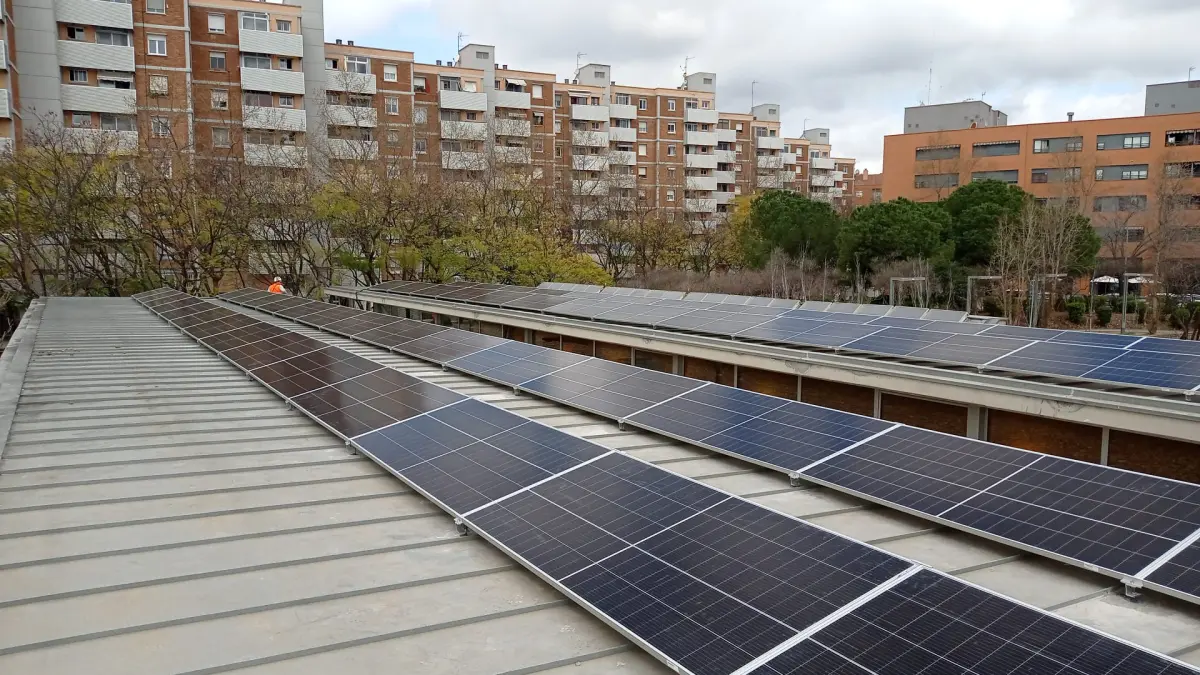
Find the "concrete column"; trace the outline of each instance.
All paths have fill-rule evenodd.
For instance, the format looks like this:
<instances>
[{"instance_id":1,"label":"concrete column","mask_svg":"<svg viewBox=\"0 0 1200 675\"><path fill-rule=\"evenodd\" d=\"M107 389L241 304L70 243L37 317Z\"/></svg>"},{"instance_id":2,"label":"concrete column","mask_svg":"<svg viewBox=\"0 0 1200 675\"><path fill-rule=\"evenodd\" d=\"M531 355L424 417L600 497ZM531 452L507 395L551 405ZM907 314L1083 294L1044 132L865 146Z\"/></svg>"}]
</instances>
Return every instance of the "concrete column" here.
<instances>
[{"instance_id":1,"label":"concrete column","mask_svg":"<svg viewBox=\"0 0 1200 675\"><path fill-rule=\"evenodd\" d=\"M43 119L58 124L62 123L61 83L62 77L57 54L58 34L54 0L15 0L12 4L13 46L14 61L17 65L17 69L9 68L10 78L17 77L19 82L21 113L24 128L28 130L35 128Z\"/></svg>"},{"instance_id":2,"label":"concrete column","mask_svg":"<svg viewBox=\"0 0 1200 675\"><path fill-rule=\"evenodd\" d=\"M802 398L803 377L801 376L797 376L797 381L796 400L801 402Z\"/></svg>"},{"instance_id":3,"label":"concrete column","mask_svg":"<svg viewBox=\"0 0 1200 675\"><path fill-rule=\"evenodd\" d=\"M881 418L882 406L882 391L877 388L874 391L873 414L874 418Z\"/></svg>"},{"instance_id":4,"label":"concrete column","mask_svg":"<svg viewBox=\"0 0 1200 675\"><path fill-rule=\"evenodd\" d=\"M1110 428L1104 426L1102 429L1100 457L1100 464L1105 466L1109 465Z\"/></svg>"},{"instance_id":5,"label":"concrete column","mask_svg":"<svg viewBox=\"0 0 1200 675\"><path fill-rule=\"evenodd\" d=\"M980 440L984 439L983 426L984 409L980 406L976 405L969 405L967 409L967 427L966 436L973 439Z\"/></svg>"}]
</instances>

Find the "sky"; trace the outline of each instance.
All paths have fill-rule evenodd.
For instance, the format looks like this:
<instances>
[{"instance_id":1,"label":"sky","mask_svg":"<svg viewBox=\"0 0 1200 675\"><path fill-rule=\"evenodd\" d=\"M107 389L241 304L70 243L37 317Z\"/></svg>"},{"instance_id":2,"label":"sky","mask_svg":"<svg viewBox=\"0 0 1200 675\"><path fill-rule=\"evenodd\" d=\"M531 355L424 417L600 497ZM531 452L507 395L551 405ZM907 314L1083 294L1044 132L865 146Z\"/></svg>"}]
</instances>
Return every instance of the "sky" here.
<instances>
[{"instance_id":1,"label":"sky","mask_svg":"<svg viewBox=\"0 0 1200 675\"><path fill-rule=\"evenodd\" d=\"M464 42L496 45L497 62L518 69L557 73L559 80L574 73L577 53L584 52L581 63L610 63L614 81L635 86L678 86L686 58L690 72L715 71L719 111L748 112L754 84L754 103L780 103L785 136L798 136L803 128L830 127L834 155L857 158L859 166L878 172L882 167L883 135L902 132L904 106L981 99L1008 114L1009 124L1054 121L1073 111L1078 119L1142 115L1145 84L1185 80L1193 65L1200 80L1200 50L1195 49L1200 3L1196 0L1002 0L986 3L957 0L608 0L592 3L568 0L328 0L325 5L326 40L351 39L362 45L413 51L419 63L456 58L457 33L467 34Z\"/></svg>"}]
</instances>

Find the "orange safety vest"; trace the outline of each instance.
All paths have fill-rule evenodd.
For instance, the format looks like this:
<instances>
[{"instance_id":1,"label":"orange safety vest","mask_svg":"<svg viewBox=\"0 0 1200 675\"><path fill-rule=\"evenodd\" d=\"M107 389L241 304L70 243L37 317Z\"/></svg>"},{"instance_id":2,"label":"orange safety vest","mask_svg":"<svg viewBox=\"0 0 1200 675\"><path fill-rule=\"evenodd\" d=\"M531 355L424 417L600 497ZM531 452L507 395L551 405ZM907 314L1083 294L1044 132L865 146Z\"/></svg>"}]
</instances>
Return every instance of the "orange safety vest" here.
<instances>
[{"instance_id":1,"label":"orange safety vest","mask_svg":"<svg viewBox=\"0 0 1200 675\"><path fill-rule=\"evenodd\" d=\"M275 294L282 294L284 291L283 286L281 282L274 282L269 286L268 291Z\"/></svg>"}]
</instances>

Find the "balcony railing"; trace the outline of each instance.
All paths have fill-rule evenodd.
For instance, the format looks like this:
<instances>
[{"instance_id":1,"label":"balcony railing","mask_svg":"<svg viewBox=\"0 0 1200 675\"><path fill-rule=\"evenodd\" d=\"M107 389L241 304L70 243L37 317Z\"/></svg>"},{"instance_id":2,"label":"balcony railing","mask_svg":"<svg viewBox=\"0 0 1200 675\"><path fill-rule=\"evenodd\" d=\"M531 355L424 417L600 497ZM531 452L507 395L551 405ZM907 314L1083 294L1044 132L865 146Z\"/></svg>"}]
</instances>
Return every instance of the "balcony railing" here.
<instances>
[{"instance_id":1,"label":"balcony railing","mask_svg":"<svg viewBox=\"0 0 1200 675\"><path fill-rule=\"evenodd\" d=\"M608 131L572 130L572 145L591 147L608 147L610 137Z\"/></svg>"},{"instance_id":2,"label":"balcony railing","mask_svg":"<svg viewBox=\"0 0 1200 675\"><path fill-rule=\"evenodd\" d=\"M731 203L736 195L732 192L714 192L713 195L715 200L718 205Z\"/></svg>"},{"instance_id":3,"label":"balcony railing","mask_svg":"<svg viewBox=\"0 0 1200 675\"><path fill-rule=\"evenodd\" d=\"M731 143L735 143L737 139L736 131L733 129L717 129L716 131L717 137L719 142Z\"/></svg>"},{"instance_id":4,"label":"balcony railing","mask_svg":"<svg viewBox=\"0 0 1200 675\"><path fill-rule=\"evenodd\" d=\"M486 154L479 152L447 151L442 151L441 156L442 168L446 169L463 170L482 170L486 168L488 164Z\"/></svg>"},{"instance_id":5,"label":"balcony railing","mask_svg":"<svg viewBox=\"0 0 1200 675\"><path fill-rule=\"evenodd\" d=\"M497 136L524 137L529 137L531 134L531 123L529 120L505 118L499 118L493 119L494 131Z\"/></svg>"},{"instance_id":6,"label":"balcony railing","mask_svg":"<svg viewBox=\"0 0 1200 675\"><path fill-rule=\"evenodd\" d=\"M378 111L372 107L329 105L327 110L328 124L336 126L344 126L370 128L376 127L378 123Z\"/></svg>"},{"instance_id":7,"label":"balcony railing","mask_svg":"<svg viewBox=\"0 0 1200 675\"><path fill-rule=\"evenodd\" d=\"M242 88L254 91L263 91L297 95L303 95L305 92L304 73L299 71L277 70L258 68L240 68Z\"/></svg>"},{"instance_id":8,"label":"balcony railing","mask_svg":"<svg viewBox=\"0 0 1200 675\"><path fill-rule=\"evenodd\" d=\"M714 171L713 175L716 179L717 183L722 184L734 184L736 181L736 173L733 171Z\"/></svg>"},{"instance_id":9,"label":"balcony railing","mask_svg":"<svg viewBox=\"0 0 1200 675\"><path fill-rule=\"evenodd\" d=\"M439 97L440 108L481 112L487 111L487 93L446 90L440 90Z\"/></svg>"},{"instance_id":10,"label":"balcony railing","mask_svg":"<svg viewBox=\"0 0 1200 675\"><path fill-rule=\"evenodd\" d=\"M307 163L307 148L298 146L290 146L266 144L244 143L243 148L246 165L257 166L268 166L288 168L301 168Z\"/></svg>"},{"instance_id":11,"label":"balcony railing","mask_svg":"<svg viewBox=\"0 0 1200 675\"><path fill-rule=\"evenodd\" d=\"M573 194L583 196L588 196L592 195L599 196L607 194L609 186L607 182L600 180L581 180L577 179L572 181L572 190Z\"/></svg>"},{"instance_id":12,"label":"balcony railing","mask_svg":"<svg viewBox=\"0 0 1200 675\"><path fill-rule=\"evenodd\" d=\"M609 114L611 118L622 119L628 119L632 120L637 118L637 107L629 104L609 104Z\"/></svg>"},{"instance_id":13,"label":"balcony railing","mask_svg":"<svg viewBox=\"0 0 1200 675\"><path fill-rule=\"evenodd\" d=\"M631 174L611 174L607 177L611 188L618 189L631 189L636 187L636 178Z\"/></svg>"},{"instance_id":14,"label":"balcony railing","mask_svg":"<svg viewBox=\"0 0 1200 675\"><path fill-rule=\"evenodd\" d=\"M326 89L331 91L346 92L354 94L364 94L373 95L377 93L377 78L375 74L369 73L365 74L338 70L326 70Z\"/></svg>"},{"instance_id":15,"label":"balcony railing","mask_svg":"<svg viewBox=\"0 0 1200 675\"><path fill-rule=\"evenodd\" d=\"M686 189L690 190L707 191L716 191L718 182L716 176L686 176Z\"/></svg>"},{"instance_id":16,"label":"balcony railing","mask_svg":"<svg viewBox=\"0 0 1200 675\"><path fill-rule=\"evenodd\" d=\"M514 92L498 90L493 90L488 93L494 107L501 108L519 109L528 110L531 106L531 96L529 92Z\"/></svg>"},{"instance_id":17,"label":"balcony railing","mask_svg":"<svg viewBox=\"0 0 1200 675\"><path fill-rule=\"evenodd\" d=\"M608 129L609 136L612 141L625 142L636 142L637 138L637 130L631 127L619 127L613 126Z\"/></svg>"},{"instance_id":18,"label":"balcony railing","mask_svg":"<svg viewBox=\"0 0 1200 675\"><path fill-rule=\"evenodd\" d=\"M306 131L306 112L302 109L255 106L245 105L242 110L243 114L243 127L255 129L267 129L297 131Z\"/></svg>"},{"instance_id":19,"label":"balcony railing","mask_svg":"<svg viewBox=\"0 0 1200 675\"><path fill-rule=\"evenodd\" d=\"M119 131L84 128L65 128L63 132L67 151L91 154L102 153L128 154L137 152L139 139L137 131Z\"/></svg>"},{"instance_id":20,"label":"balcony railing","mask_svg":"<svg viewBox=\"0 0 1200 675\"><path fill-rule=\"evenodd\" d=\"M607 122L610 117L609 106L603 105L593 105L571 104L571 119L578 120Z\"/></svg>"},{"instance_id":21,"label":"balcony railing","mask_svg":"<svg viewBox=\"0 0 1200 675\"><path fill-rule=\"evenodd\" d=\"M122 114L134 114L136 110L136 91L132 89L120 89L80 85L65 85L60 86L62 106L64 110Z\"/></svg>"},{"instance_id":22,"label":"balcony railing","mask_svg":"<svg viewBox=\"0 0 1200 675\"><path fill-rule=\"evenodd\" d=\"M713 198L699 198L695 199L685 199L685 210L688 212L703 213L716 213L717 201Z\"/></svg>"},{"instance_id":23,"label":"balcony railing","mask_svg":"<svg viewBox=\"0 0 1200 675\"><path fill-rule=\"evenodd\" d=\"M0 70L8 70L7 50L7 46L6 41L0 39Z\"/></svg>"},{"instance_id":24,"label":"balcony railing","mask_svg":"<svg viewBox=\"0 0 1200 675\"><path fill-rule=\"evenodd\" d=\"M690 168L704 168L715 169L717 165L717 158L715 154L711 153L707 154L691 153L685 155L685 167Z\"/></svg>"},{"instance_id":25,"label":"balcony railing","mask_svg":"<svg viewBox=\"0 0 1200 675\"><path fill-rule=\"evenodd\" d=\"M634 152L630 151L626 151L610 150L608 154L608 163L611 165L631 166L636 165L636 156Z\"/></svg>"},{"instance_id":26,"label":"balcony railing","mask_svg":"<svg viewBox=\"0 0 1200 675\"><path fill-rule=\"evenodd\" d=\"M757 148L768 149L783 150L783 138L776 136L759 136L755 138Z\"/></svg>"},{"instance_id":27,"label":"balcony railing","mask_svg":"<svg viewBox=\"0 0 1200 675\"><path fill-rule=\"evenodd\" d=\"M441 130L441 138L456 140L486 140L488 137L488 128L486 123L482 122L455 121L451 120L444 120L440 122Z\"/></svg>"},{"instance_id":28,"label":"balcony railing","mask_svg":"<svg viewBox=\"0 0 1200 675\"><path fill-rule=\"evenodd\" d=\"M133 72L135 68L134 48L122 46L100 44L67 40L58 40L58 66L65 67ZM96 4L116 4L93 0L87 0Z\"/></svg>"},{"instance_id":29,"label":"balcony railing","mask_svg":"<svg viewBox=\"0 0 1200 675\"><path fill-rule=\"evenodd\" d=\"M831 175L812 175L810 179L811 185L815 187L833 187L837 183Z\"/></svg>"},{"instance_id":30,"label":"balcony railing","mask_svg":"<svg viewBox=\"0 0 1200 675\"><path fill-rule=\"evenodd\" d=\"M717 146L717 136L715 132L690 131L686 131L684 141L686 145L707 146Z\"/></svg>"},{"instance_id":31,"label":"balcony railing","mask_svg":"<svg viewBox=\"0 0 1200 675\"><path fill-rule=\"evenodd\" d=\"M719 163L727 163L731 164L737 162L736 151L734 150L718 150L713 151Z\"/></svg>"},{"instance_id":32,"label":"balcony railing","mask_svg":"<svg viewBox=\"0 0 1200 675\"><path fill-rule=\"evenodd\" d=\"M11 114L9 92L7 88L0 88L0 118L10 118Z\"/></svg>"},{"instance_id":33,"label":"balcony railing","mask_svg":"<svg viewBox=\"0 0 1200 675\"><path fill-rule=\"evenodd\" d=\"M797 154L793 152L785 152L780 155L782 157L784 165L797 165Z\"/></svg>"},{"instance_id":34,"label":"balcony railing","mask_svg":"<svg viewBox=\"0 0 1200 675\"><path fill-rule=\"evenodd\" d=\"M107 2L100 0L57 0L54 4L54 11L53 20L57 22L80 25L89 25L130 30L134 28L132 7L131 3Z\"/></svg>"},{"instance_id":35,"label":"balcony railing","mask_svg":"<svg viewBox=\"0 0 1200 675\"><path fill-rule=\"evenodd\" d=\"M303 37L299 34L285 33L272 31L244 30L238 30L239 42L239 49L244 52L261 53L297 57L304 56Z\"/></svg>"},{"instance_id":36,"label":"balcony railing","mask_svg":"<svg viewBox=\"0 0 1200 675\"><path fill-rule=\"evenodd\" d=\"M510 163L527 164L531 162L531 150L527 147L499 146L494 146L494 155L497 161L505 163Z\"/></svg>"},{"instance_id":37,"label":"balcony railing","mask_svg":"<svg viewBox=\"0 0 1200 675\"><path fill-rule=\"evenodd\" d=\"M372 160L378 158L379 146L378 141L368 141L347 139L331 138L327 140L330 156L337 159L351 159Z\"/></svg>"},{"instance_id":38,"label":"balcony railing","mask_svg":"<svg viewBox=\"0 0 1200 675\"><path fill-rule=\"evenodd\" d=\"M777 189L783 187L783 182L777 174L764 174L757 177L757 187L765 189Z\"/></svg>"},{"instance_id":39,"label":"balcony railing","mask_svg":"<svg viewBox=\"0 0 1200 675\"><path fill-rule=\"evenodd\" d=\"M835 161L831 158L812 158L810 161L810 166L812 169L833 170L835 167Z\"/></svg>"},{"instance_id":40,"label":"balcony railing","mask_svg":"<svg viewBox=\"0 0 1200 675\"><path fill-rule=\"evenodd\" d=\"M777 155L771 156L757 156L757 167L760 169L781 169L783 166L783 158Z\"/></svg>"},{"instance_id":41,"label":"balcony railing","mask_svg":"<svg viewBox=\"0 0 1200 675\"><path fill-rule=\"evenodd\" d=\"M711 124L715 125L718 121L718 115L717 111L713 109L691 108L685 109L685 121L694 123Z\"/></svg>"},{"instance_id":42,"label":"balcony railing","mask_svg":"<svg viewBox=\"0 0 1200 675\"><path fill-rule=\"evenodd\" d=\"M572 167L574 170L589 171L606 171L609 164L609 158L606 154L590 155L577 154L572 156Z\"/></svg>"}]
</instances>

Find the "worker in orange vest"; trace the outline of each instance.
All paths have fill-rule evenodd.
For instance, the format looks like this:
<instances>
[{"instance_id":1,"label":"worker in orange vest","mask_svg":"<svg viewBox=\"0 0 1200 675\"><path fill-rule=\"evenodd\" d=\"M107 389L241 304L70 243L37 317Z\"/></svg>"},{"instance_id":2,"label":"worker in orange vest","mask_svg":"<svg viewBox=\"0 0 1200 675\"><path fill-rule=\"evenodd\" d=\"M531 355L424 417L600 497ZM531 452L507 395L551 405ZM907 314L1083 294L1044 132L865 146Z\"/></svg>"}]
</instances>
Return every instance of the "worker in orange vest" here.
<instances>
[{"instance_id":1,"label":"worker in orange vest","mask_svg":"<svg viewBox=\"0 0 1200 675\"><path fill-rule=\"evenodd\" d=\"M268 288L268 292L275 294L280 294L284 293L284 288L280 277L275 276L273 282Z\"/></svg>"}]
</instances>

